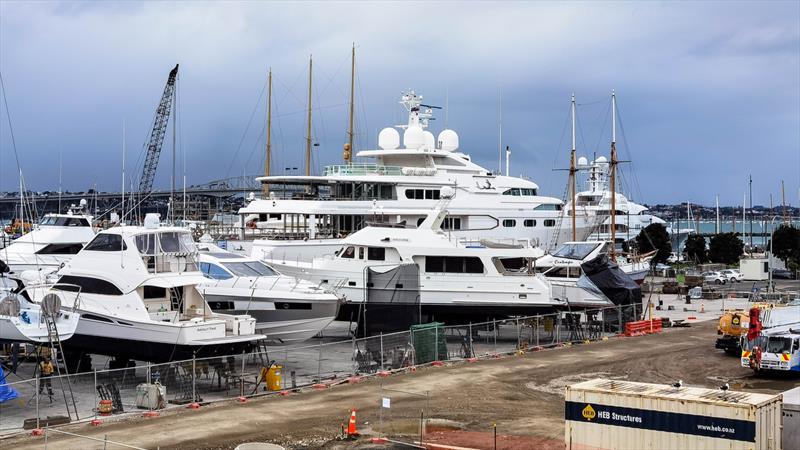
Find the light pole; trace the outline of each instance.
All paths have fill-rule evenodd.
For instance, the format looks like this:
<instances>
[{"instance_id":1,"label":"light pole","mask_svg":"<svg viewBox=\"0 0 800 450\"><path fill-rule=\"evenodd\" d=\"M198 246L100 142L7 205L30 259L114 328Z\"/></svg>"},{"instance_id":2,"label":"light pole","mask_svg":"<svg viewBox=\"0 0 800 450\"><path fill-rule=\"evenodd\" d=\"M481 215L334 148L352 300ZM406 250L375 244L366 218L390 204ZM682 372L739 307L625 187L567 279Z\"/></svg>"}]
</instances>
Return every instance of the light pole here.
<instances>
[{"instance_id":1,"label":"light pole","mask_svg":"<svg viewBox=\"0 0 800 450\"><path fill-rule=\"evenodd\" d=\"M770 222L770 249L768 257L768 293L771 288L774 293L774 288L772 278L772 272L771 261L773 257L773 247L774 225L774 221L779 217L774 215Z\"/></svg>"}]
</instances>

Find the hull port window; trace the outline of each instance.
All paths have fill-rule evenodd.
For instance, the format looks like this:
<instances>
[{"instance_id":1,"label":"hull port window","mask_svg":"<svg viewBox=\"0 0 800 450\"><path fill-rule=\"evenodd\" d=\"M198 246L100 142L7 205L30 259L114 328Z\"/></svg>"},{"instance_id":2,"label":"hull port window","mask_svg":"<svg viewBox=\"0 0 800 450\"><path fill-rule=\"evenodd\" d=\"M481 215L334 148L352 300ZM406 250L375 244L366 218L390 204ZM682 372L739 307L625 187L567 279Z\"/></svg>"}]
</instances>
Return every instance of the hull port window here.
<instances>
[{"instance_id":1,"label":"hull port window","mask_svg":"<svg viewBox=\"0 0 800 450\"><path fill-rule=\"evenodd\" d=\"M503 227L505 227L512 228L516 226L516 220L512 219L504 219L502 223Z\"/></svg>"},{"instance_id":2,"label":"hull port window","mask_svg":"<svg viewBox=\"0 0 800 450\"><path fill-rule=\"evenodd\" d=\"M524 227L535 227L536 225L536 220L532 219L525 219L524 222Z\"/></svg>"}]
</instances>

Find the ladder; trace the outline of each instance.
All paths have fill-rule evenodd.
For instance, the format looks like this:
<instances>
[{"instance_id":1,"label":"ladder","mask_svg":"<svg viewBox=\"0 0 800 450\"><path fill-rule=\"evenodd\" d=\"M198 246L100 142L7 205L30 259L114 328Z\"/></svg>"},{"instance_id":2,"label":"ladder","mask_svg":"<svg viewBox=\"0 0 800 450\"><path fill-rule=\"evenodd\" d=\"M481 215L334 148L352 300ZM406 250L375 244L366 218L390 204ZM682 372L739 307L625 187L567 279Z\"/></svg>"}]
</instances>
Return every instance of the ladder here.
<instances>
[{"instance_id":1,"label":"ladder","mask_svg":"<svg viewBox=\"0 0 800 450\"><path fill-rule=\"evenodd\" d=\"M58 353L61 357L64 365L64 376L61 374L61 366L56 359L54 363L57 374L64 399L67 415L71 422L73 410L75 414L75 420L79 420L76 402L69 375L66 362L66 357L61 342L57 327L56 319L60 314L60 300L54 295L56 302L48 299L49 295L43 299L41 307L42 316L47 328L49 346L51 350L57 349ZM69 400L67 397L67 391L64 387L64 378L66 378L68 391L69 389ZM72 403L72 410L70 410L70 399ZM53 355L51 351L51 361Z\"/></svg>"}]
</instances>

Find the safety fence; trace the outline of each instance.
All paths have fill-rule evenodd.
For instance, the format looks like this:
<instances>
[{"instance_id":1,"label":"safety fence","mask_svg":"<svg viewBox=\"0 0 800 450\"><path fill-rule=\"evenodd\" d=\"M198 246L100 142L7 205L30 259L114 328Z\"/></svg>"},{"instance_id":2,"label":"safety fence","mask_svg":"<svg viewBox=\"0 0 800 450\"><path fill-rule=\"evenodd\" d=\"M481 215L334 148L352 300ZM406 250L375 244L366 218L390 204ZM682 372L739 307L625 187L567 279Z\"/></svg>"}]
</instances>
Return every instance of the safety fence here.
<instances>
[{"instance_id":1,"label":"safety fence","mask_svg":"<svg viewBox=\"0 0 800 450\"><path fill-rule=\"evenodd\" d=\"M286 395L298 389L325 389L335 384L350 382L358 376L386 376L395 371L426 365L441 365L448 361L474 360L529 350L533 351L573 343L589 342L624 333L626 323L641 317L643 307L636 305L550 314L449 326L438 323L415 325L406 331L361 338L350 337L311 345L287 347L260 347L251 352L220 357L199 358L162 364L130 363L127 367L48 377L32 377L36 361L21 361L16 374L7 373L7 384L0 384L0 392L12 390L11 398L0 403L0 435L78 421L98 420L130 413L156 415L163 409L195 407L201 404L227 400L246 401L252 397L268 395ZM16 380L23 372L29 374L29 379Z\"/></svg>"}]
</instances>

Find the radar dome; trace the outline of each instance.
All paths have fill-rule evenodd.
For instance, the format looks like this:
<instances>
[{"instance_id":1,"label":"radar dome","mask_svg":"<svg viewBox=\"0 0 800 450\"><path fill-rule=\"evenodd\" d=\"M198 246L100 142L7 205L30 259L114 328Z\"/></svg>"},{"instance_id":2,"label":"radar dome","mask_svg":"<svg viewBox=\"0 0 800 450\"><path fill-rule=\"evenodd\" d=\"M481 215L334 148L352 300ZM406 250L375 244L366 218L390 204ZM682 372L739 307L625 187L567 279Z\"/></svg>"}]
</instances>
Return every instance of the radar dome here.
<instances>
[{"instance_id":1,"label":"radar dome","mask_svg":"<svg viewBox=\"0 0 800 450\"><path fill-rule=\"evenodd\" d=\"M435 147L435 138L432 132L425 130L424 133L424 147L427 149L433 150Z\"/></svg>"},{"instance_id":2,"label":"radar dome","mask_svg":"<svg viewBox=\"0 0 800 450\"><path fill-rule=\"evenodd\" d=\"M425 142L425 138L424 131L421 127L411 126L405 130L403 137L404 147L411 149L417 149L423 146Z\"/></svg>"},{"instance_id":3,"label":"radar dome","mask_svg":"<svg viewBox=\"0 0 800 450\"><path fill-rule=\"evenodd\" d=\"M607 162L607 158L604 156L599 156L595 161L595 163L605 163Z\"/></svg>"},{"instance_id":4,"label":"radar dome","mask_svg":"<svg viewBox=\"0 0 800 450\"><path fill-rule=\"evenodd\" d=\"M398 132L395 128L388 127L381 130L378 137L378 143L380 148L386 150L390 150L397 149L400 144L400 137Z\"/></svg>"},{"instance_id":5,"label":"radar dome","mask_svg":"<svg viewBox=\"0 0 800 450\"><path fill-rule=\"evenodd\" d=\"M577 164L580 166L584 166L588 165L588 160L586 157L582 156L578 158Z\"/></svg>"},{"instance_id":6,"label":"radar dome","mask_svg":"<svg viewBox=\"0 0 800 450\"><path fill-rule=\"evenodd\" d=\"M86 207L88 203L86 199L81 199L79 203L80 206L82 207Z\"/></svg>"},{"instance_id":7,"label":"radar dome","mask_svg":"<svg viewBox=\"0 0 800 450\"><path fill-rule=\"evenodd\" d=\"M446 129L439 134L438 139L439 144L441 149L445 151L453 151L457 149L459 145L459 139L457 134L454 130Z\"/></svg>"},{"instance_id":8,"label":"radar dome","mask_svg":"<svg viewBox=\"0 0 800 450\"><path fill-rule=\"evenodd\" d=\"M144 220L144 227L148 229L154 229L159 227L160 221L160 214L156 213L146 213Z\"/></svg>"}]
</instances>

